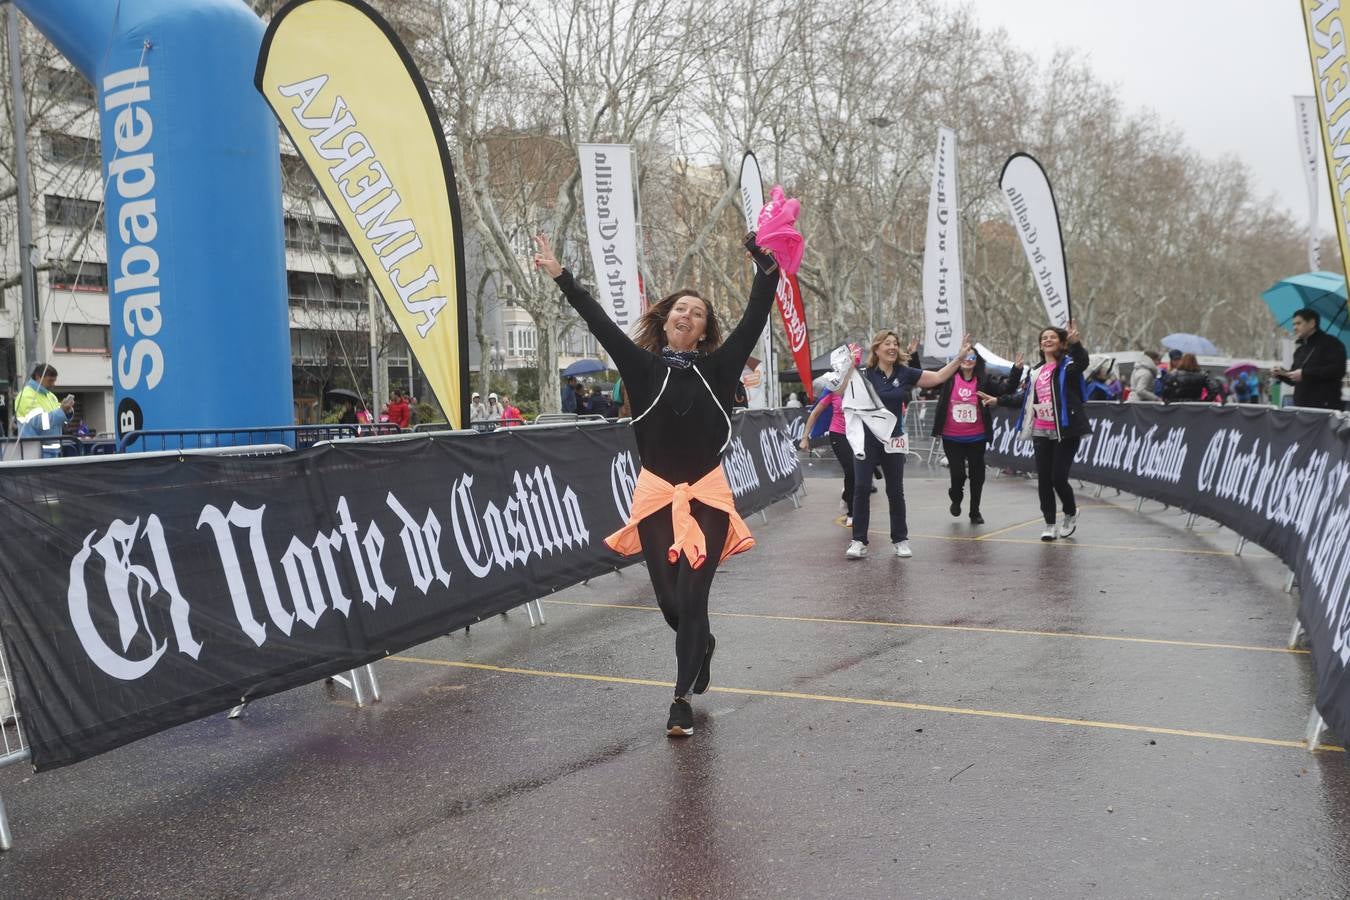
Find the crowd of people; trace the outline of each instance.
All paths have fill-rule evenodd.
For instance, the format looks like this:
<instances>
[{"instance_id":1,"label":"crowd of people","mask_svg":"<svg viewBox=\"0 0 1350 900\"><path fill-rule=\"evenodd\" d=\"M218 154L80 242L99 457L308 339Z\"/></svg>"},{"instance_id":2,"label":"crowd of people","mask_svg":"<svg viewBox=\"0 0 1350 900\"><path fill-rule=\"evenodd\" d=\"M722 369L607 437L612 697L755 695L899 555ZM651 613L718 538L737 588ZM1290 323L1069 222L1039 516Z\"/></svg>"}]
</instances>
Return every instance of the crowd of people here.
<instances>
[{"instance_id":1,"label":"crowd of people","mask_svg":"<svg viewBox=\"0 0 1350 900\"><path fill-rule=\"evenodd\" d=\"M608 418L615 417L618 413L619 401L615 398L619 388L606 389L601 385L583 385L576 376L568 376L562 388L561 412L582 415L598 415Z\"/></svg>"},{"instance_id":2,"label":"crowd of people","mask_svg":"<svg viewBox=\"0 0 1350 900\"><path fill-rule=\"evenodd\" d=\"M908 446L903 436L906 407L915 392L936 401L930 434L941 441L950 479L950 515L961 516L964 503L972 525L985 524L980 508L985 478L985 448L994 437L989 408L996 405L1017 408L1016 436L1032 443L1040 507L1045 524L1040 539L1050 542L1074 534L1078 526L1077 506L1069 475L1080 441L1090 433L1086 402L1258 403L1263 389L1254 366L1236 366L1227 379L1205 372L1194 354L1172 351L1166 356L1147 350L1124 386L1110 362L1093 368L1074 321L1065 329L1050 326L1039 332L1039 361L1024 374L1023 357L1019 353L1007 376L993 377L967 337L959 353L941 369L924 371L911 341L908 365L900 365L900 337L891 329L874 336L864 365L860 347L837 350L824 392L806 419L801 447L807 450L818 418L829 415L828 442L843 471L841 505L853 536L844 553L849 560L866 557L873 476L884 477L890 514L890 536L895 556L910 558L903 486L904 463ZM1293 316L1297 345L1291 368L1274 367L1270 376L1293 387L1293 406L1341 410L1347 351L1339 339L1320 330L1317 312L1304 308ZM861 379L862 387L850 386L850 379Z\"/></svg>"}]
</instances>

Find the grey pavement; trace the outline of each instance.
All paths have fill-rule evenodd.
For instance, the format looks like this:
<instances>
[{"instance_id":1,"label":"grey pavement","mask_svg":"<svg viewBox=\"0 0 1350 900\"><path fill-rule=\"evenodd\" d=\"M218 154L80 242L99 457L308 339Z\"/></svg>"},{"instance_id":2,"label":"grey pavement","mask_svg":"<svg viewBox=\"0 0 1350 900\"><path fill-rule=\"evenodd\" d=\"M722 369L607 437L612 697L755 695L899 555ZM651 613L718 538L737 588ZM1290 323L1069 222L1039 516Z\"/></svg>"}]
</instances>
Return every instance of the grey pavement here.
<instances>
[{"instance_id":1,"label":"grey pavement","mask_svg":"<svg viewBox=\"0 0 1350 900\"><path fill-rule=\"evenodd\" d=\"M1308 655L1284 650L1294 609L1280 562L1254 546L1235 558L1233 533L1150 502L1137 514L1134 497L1080 490L1081 526L1074 539L1042 545L1033 483L1018 477L990 479L980 529L948 515L944 472L912 467L906 478L913 559L888 555L885 495L873 496L872 557L847 562L832 461L813 466L801 510L784 501L750 522L760 546L726 564L713 587L714 688L695 701L695 735L682 741L664 736L674 645L639 566L545 600L547 624L533 629L520 610L377 663L385 700L362 710L337 686L311 685L253 704L241 721L214 715L66 769L35 775L16 766L0 771L16 847L0 858L3 897L1155 897L1346 897L1350 877L1350 763L1337 747L1311 753L1299 746L1312 698Z\"/></svg>"}]
</instances>

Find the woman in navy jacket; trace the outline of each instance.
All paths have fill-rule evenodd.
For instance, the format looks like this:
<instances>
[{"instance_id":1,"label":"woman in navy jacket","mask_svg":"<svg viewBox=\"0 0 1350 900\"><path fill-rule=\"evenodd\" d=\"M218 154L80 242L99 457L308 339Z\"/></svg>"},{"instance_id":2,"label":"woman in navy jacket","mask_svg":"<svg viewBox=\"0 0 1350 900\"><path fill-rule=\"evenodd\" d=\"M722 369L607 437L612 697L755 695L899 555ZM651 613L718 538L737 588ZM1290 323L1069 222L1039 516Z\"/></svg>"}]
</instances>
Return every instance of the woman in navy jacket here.
<instances>
[{"instance_id":1,"label":"woman in navy jacket","mask_svg":"<svg viewBox=\"0 0 1350 900\"><path fill-rule=\"evenodd\" d=\"M881 441L869 431L864 431L862 455L858 455L855 448L852 540L845 553L847 559L861 559L867 552L871 489L874 469L880 467L884 476L890 513L890 537L895 555L904 558L913 556L907 540L907 525L903 486L904 453L887 452ZM951 377L957 368L959 360L971 350L969 334L964 340L960 353L941 370L927 371L899 364L901 345L896 331L884 330L873 337L866 368L851 376L866 378L882 403L896 418L892 437L902 435L904 425L904 406L913 387L926 388L936 387Z\"/></svg>"},{"instance_id":2,"label":"woman in navy jacket","mask_svg":"<svg viewBox=\"0 0 1350 900\"><path fill-rule=\"evenodd\" d=\"M1050 541L1073 534L1076 529L1077 511L1075 496L1069 482L1070 468L1082 438L1092 430L1084 409L1085 384L1083 374L1089 367L1089 354L1082 346L1076 322L1071 321L1067 330L1051 326L1042 329L1039 339L1041 364L1031 369L1022 391L1000 398L999 405L1022 407L1016 427L1020 439L1033 441L1041 509L1046 525L1040 540ZM1056 528L1056 494L1065 514Z\"/></svg>"}]
</instances>

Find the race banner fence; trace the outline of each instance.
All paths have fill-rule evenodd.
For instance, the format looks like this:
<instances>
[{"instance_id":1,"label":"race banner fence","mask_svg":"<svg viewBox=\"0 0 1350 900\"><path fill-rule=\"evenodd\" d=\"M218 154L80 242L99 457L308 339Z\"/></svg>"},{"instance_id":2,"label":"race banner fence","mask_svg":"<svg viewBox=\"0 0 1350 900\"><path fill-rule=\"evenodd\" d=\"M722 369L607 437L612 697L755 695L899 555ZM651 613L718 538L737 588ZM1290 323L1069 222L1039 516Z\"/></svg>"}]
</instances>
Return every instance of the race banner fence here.
<instances>
[{"instance_id":1,"label":"race banner fence","mask_svg":"<svg viewBox=\"0 0 1350 900\"><path fill-rule=\"evenodd\" d=\"M1309 636L1316 677L1316 706L1326 723L1343 740L1350 739L1350 507L1350 425L1343 416L1314 411L1278 410L1247 405L1089 403L1086 408L1093 432L1081 440L1070 477L1113 487L1215 520L1276 555L1294 572L1300 588L1299 617ZM995 412L994 436L987 458L991 465L1034 472L1033 444L1015 436L1016 410L1000 409Z\"/></svg>"},{"instance_id":2,"label":"race banner fence","mask_svg":"<svg viewBox=\"0 0 1350 900\"><path fill-rule=\"evenodd\" d=\"M0 539L10 551L0 555L0 628L16 680L16 693L37 770L69 764L187 721L361 665L638 560L618 557L602 541L625 522L639 466L630 428L620 424L579 427L502 429L489 434L422 437L407 441L342 443L268 457L115 457L87 463L13 463L0 476ZM800 416L765 410L738 414L724 466L741 514L749 515L796 491L802 483L790 430Z\"/></svg>"}]
</instances>

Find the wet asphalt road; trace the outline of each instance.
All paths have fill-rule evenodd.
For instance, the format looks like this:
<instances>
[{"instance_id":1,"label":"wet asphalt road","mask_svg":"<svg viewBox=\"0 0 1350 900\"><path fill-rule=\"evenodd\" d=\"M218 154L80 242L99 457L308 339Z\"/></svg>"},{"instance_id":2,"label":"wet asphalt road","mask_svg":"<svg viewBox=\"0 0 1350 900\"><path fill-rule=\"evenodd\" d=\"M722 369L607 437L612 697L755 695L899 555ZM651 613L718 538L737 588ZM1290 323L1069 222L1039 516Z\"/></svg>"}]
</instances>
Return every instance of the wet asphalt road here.
<instances>
[{"instance_id":1,"label":"wet asphalt road","mask_svg":"<svg viewBox=\"0 0 1350 900\"><path fill-rule=\"evenodd\" d=\"M3 897L593 897L1346 896L1350 889L1350 762L1342 751L1299 748L1311 699L1310 659L1283 649L1294 611L1280 563L1254 546L1235 559L1232 534L1151 503L1137 515L1133 497L1081 493L1081 527L1073 540L1042 546L1033 484L1017 477L990 480L979 530L947 514L944 480L912 467L907 480L913 560L887 556L885 496L874 496L872 558L846 562L834 480L812 477L800 511L784 501L750 523L761 546L727 564L714 585L714 688L695 702L696 735L683 741L664 736L674 645L637 567L546 600L547 625L531 629L522 610L378 663L385 701L360 711L341 688L316 684L256 703L239 722L216 716L39 777L18 766L0 772L17 846L0 858Z\"/></svg>"}]
</instances>

